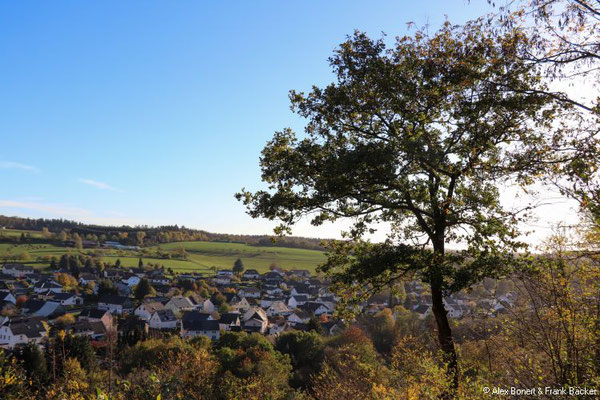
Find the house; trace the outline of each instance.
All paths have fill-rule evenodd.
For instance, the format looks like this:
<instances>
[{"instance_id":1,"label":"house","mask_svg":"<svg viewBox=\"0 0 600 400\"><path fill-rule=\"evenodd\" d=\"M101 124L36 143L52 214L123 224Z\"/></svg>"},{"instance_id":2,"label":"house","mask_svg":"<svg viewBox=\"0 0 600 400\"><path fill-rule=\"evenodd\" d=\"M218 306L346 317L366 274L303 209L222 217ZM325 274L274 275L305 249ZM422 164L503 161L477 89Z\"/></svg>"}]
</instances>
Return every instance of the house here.
<instances>
[{"instance_id":1,"label":"house","mask_svg":"<svg viewBox=\"0 0 600 400\"><path fill-rule=\"evenodd\" d=\"M161 309L154 312L148 322L150 327L154 329L176 329L178 320L175 315L171 309L165 308L167 309Z\"/></svg>"},{"instance_id":2,"label":"house","mask_svg":"<svg viewBox=\"0 0 600 400\"><path fill-rule=\"evenodd\" d=\"M152 275L150 281L153 284L159 284L166 285L170 283L170 279L163 274L161 273L162 274Z\"/></svg>"},{"instance_id":3,"label":"house","mask_svg":"<svg viewBox=\"0 0 600 400\"><path fill-rule=\"evenodd\" d=\"M344 328L344 326L340 321L330 321L321 323L321 325L324 331L327 335L332 336L339 334Z\"/></svg>"},{"instance_id":4,"label":"house","mask_svg":"<svg viewBox=\"0 0 600 400\"><path fill-rule=\"evenodd\" d=\"M102 339L105 335L107 331L107 327L100 321L80 320L73 324L70 328L74 335L79 336L87 336L94 340L98 340Z\"/></svg>"},{"instance_id":5,"label":"house","mask_svg":"<svg viewBox=\"0 0 600 400\"><path fill-rule=\"evenodd\" d=\"M289 322L288 322L284 319L279 319L275 321L274 321L269 324L268 333L270 335L277 335L281 334L281 333L289 330L293 328L292 327Z\"/></svg>"},{"instance_id":6,"label":"house","mask_svg":"<svg viewBox=\"0 0 600 400\"><path fill-rule=\"evenodd\" d=\"M64 306L72 306L79 305L83 304L83 298L75 293L54 293L50 298L51 301L57 302Z\"/></svg>"},{"instance_id":7,"label":"house","mask_svg":"<svg viewBox=\"0 0 600 400\"><path fill-rule=\"evenodd\" d=\"M307 297L310 293L310 286L307 284L302 284L296 284L292 289L290 294L293 296L302 295L306 295Z\"/></svg>"},{"instance_id":8,"label":"house","mask_svg":"<svg viewBox=\"0 0 600 400\"><path fill-rule=\"evenodd\" d=\"M193 306L193 309L197 310L201 310L206 312L211 313L215 311L216 307L212 300L208 298L204 299L200 296L196 294L193 294L188 297Z\"/></svg>"},{"instance_id":9,"label":"house","mask_svg":"<svg viewBox=\"0 0 600 400\"><path fill-rule=\"evenodd\" d=\"M121 281L125 284L130 288L136 286L140 283L141 278L137 275L132 273L127 273L129 274L125 274Z\"/></svg>"},{"instance_id":10,"label":"house","mask_svg":"<svg viewBox=\"0 0 600 400\"><path fill-rule=\"evenodd\" d=\"M212 280L215 285L229 285L231 282L231 278L230 276L222 275L218 275L214 277L213 278Z\"/></svg>"},{"instance_id":11,"label":"house","mask_svg":"<svg viewBox=\"0 0 600 400\"><path fill-rule=\"evenodd\" d=\"M108 329L108 328L113 327L114 321L113 316L111 312L107 310L103 310L96 308L92 308L90 309L85 309L79 314L78 319L84 321L98 322L102 322L104 326Z\"/></svg>"},{"instance_id":12,"label":"house","mask_svg":"<svg viewBox=\"0 0 600 400\"><path fill-rule=\"evenodd\" d=\"M192 310L194 306L191 301L187 297L181 296L174 296L165 304L165 308L171 309L175 313L187 311Z\"/></svg>"},{"instance_id":13,"label":"house","mask_svg":"<svg viewBox=\"0 0 600 400\"><path fill-rule=\"evenodd\" d=\"M143 303L135 309L134 314L138 316L143 320L148 321L156 311L163 310L165 309L165 306L159 302L154 301L152 302Z\"/></svg>"},{"instance_id":14,"label":"house","mask_svg":"<svg viewBox=\"0 0 600 400\"><path fill-rule=\"evenodd\" d=\"M232 328L241 326L241 317L239 313L226 313L221 315L219 322L220 330L227 331L233 330Z\"/></svg>"},{"instance_id":15,"label":"house","mask_svg":"<svg viewBox=\"0 0 600 400\"><path fill-rule=\"evenodd\" d=\"M63 306L58 302L41 300L29 299L21 305L21 312L29 315L35 317L41 317L54 318L64 314L65 310Z\"/></svg>"},{"instance_id":16,"label":"house","mask_svg":"<svg viewBox=\"0 0 600 400\"><path fill-rule=\"evenodd\" d=\"M17 345L30 343L41 344L42 340L47 336L47 329L42 319L40 318L23 318L6 321L0 328L0 347L10 349L14 349Z\"/></svg>"},{"instance_id":17,"label":"house","mask_svg":"<svg viewBox=\"0 0 600 400\"><path fill-rule=\"evenodd\" d=\"M257 299L260 298L261 294L261 290L257 288L253 287L248 287L246 288L240 288L237 293L238 295L239 296L247 298L253 298Z\"/></svg>"},{"instance_id":18,"label":"house","mask_svg":"<svg viewBox=\"0 0 600 400\"><path fill-rule=\"evenodd\" d=\"M193 310L195 311L191 311L185 312L182 316L182 323L183 321L202 320L213 320L211 314L206 313Z\"/></svg>"},{"instance_id":19,"label":"house","mask_svg":"<svg viewBox=\"0 0 600 400\"><path fill-rule=\"evenodd\" d=\"M218 270L216 276L219 277L229 277L229 278L233 277L234 274L232 270L228 269L220 269L222 270Z\"/></svg>"},{"instance_id":20,"label":"house","mask_svg":"<svg viewBox=\"0 0 600 400\"><path fill-rule=\"evenodd\" d=\"M321 303L315 302L308 302L304 304L299 306L300 309L312 315L319 316L325 314L331 314L332 310L331 311L328 307Z\"/></svg>"},{"instance_id":21,"label":"house","mask_svg":"<svg viewBox=\"0 0 600 400\"><path fill-rule=\"evenodd\" d=\"M287 320L293 327L297 324L305 323L309 321L310 319L310 315L304 311L300 310L296 310L287 316Z\"/></svg>"},{"instance_id":22,"label":"house","mask_svg":"<svg viewBox=\"0 0 600 400\"><path fill-rule=\"evenodd\" d=\"M199 336L204 336L209 338L213 340L218 340L220 337L220 326L219 321L206 319L204 320L182 320L181 336L184 338L187 338Z\"/></svg>"},{"instance_id":23,"label":"house","mask_svg":"<svg viewBox=\"0 0 600 400\"><path fill-rule=\"evenodd\" d=\"M21 278L28 274L34 273L34 267L28 266L21 264L4 264L2 270L3 274L9 275L16 278Z\"/></svg>"},{"instance_id":24,"label":"house","mask_svg":"<svg viewBox=\"0 0 600 400\"><path fill-rule=\"evenodd\" d=\"M309 271L305 269L292 269L289 274L294 277L301 278L305 278L307 279L311 277L310 271Z\"/></svg>"},{"instance_id":25,"label":"house","mask_svg":"<svg viewBox=\"0 0 600 400\"><path fill-rule=\"evenodd\" d=\"M78 281L82 286L84 286L88 284L94 282L95 284L98 280L98 278L95 274L91 273L80 273Z\"/></svg>"},{"instance_id":26,"label":"house","mask_svg":"<svg viewBox=\"0 0 600 400\"><path fill-rule=\"evenodd\" d=\"M302 305L306 303L308 301L308 297L305 295L294 295L296 296L291 296L288 301L288 306L293 309L297 308Z\"/></svg>"},{"instance_id":27,"label":"house","mask_svg":"<svg viewBox=\"0 0 600 400\"><path fill-rule=\"evenodd\" d=\"M251 306L246 298L242 297L238 302L230 302L229 304L231 309L241 312L244 312L250 309Z\"/></svg>"},{"instance_id":28,"label":"house","mask_svg":"<svg viewBox=\"0 0 600 400\"><path fill-rule=\"evenodd\" d=\"M418 317L422 319L428 316L431 312L431 305L427 304L422 304L415 306L413 309L413 311L420 315Z\"/></svg>"},{"instance_id":29,"label":"house","mask_svg":"<svg viewBox=\"0 0 600 400\"><path fill-rule=\"evenodd\" d=\"M253 269L249 269L243 272L243 279L246 280L255 280L259 278L260 276L260 275L257 270Z\"/></svg>"},{"instance_id":30,"label":"house","mask_svg":"<svg viewBox=\"0 0 600 400\"><path fill-rule=\"evenodd\" d=\"M276 271L270 271L262 275L262 280L266 282L268 281L272 281L276 284L278 284L282 282L283 281L283 277L281 273Z\"/></svg>"},{"instance_id":31,"label":"house","mask_svg":"<svg viewBox=\"0 0 600 400\"><path fill-rule=\"evenodd\" d=\"M133 312L134 307L133 303L129 297L120 296L112 295L108 295L102 297L98 302L98 308L101 310L107 310L114 314L121 315L125 313L129 313Z\"/></svg>"},{"instance_id":32,"label":"house","mask_svg":"<svg viewBox=\"0 0 600 400\"><path fill-rule=\"evenodd\" d=\"M263 333L267 330L268 324L268 318L264 310L259 307L253 307L244 314L243 319L244 323L242 328L247 331Z\"/></svg>"},{"instance_id":33,"label":"house","mask_svg":"<svg viewBox=\"0 0 600 400\"><path fill-rule=\"evenodd\" d=\"M278 286L280 285L269 285L265 284L264 287L265 290L267 294L272 296L275 295L279 295L283 294L283 291L281 287Z\"/></svg>"},{"instance_id":34,"label":"house","mask_svg":"<svg viewBox=\"0 0 600 400\"><path fill-rule=\"evenodd\" d=\"M34 287L34 292L37 293L43 293L49 291L55 293L62 293L62 285L50 280L46 280L48 281L41 281L35 284Z\"/></svg>"},{"instance_id":35,"label":"house","mask_svg":"<svg viewBox=\"0 0 600 400\"><path fill-rule=\"evenodd\" d=\"M290 314L293 311L282 301L275 301L266 309L267 316L271 316L286 315Z\"/></svg>"},{"instance_id":36,"label":"house","mask_svg":"<svg viewBox=\"0 0 600 400\"><path fill-rule=\"evenodd\" d=\"M16 299L14 295L9 291L5 290L0 290L0 301L7 302L9 302L13 304L16 304Z\"/></svg>"}]
</instances>

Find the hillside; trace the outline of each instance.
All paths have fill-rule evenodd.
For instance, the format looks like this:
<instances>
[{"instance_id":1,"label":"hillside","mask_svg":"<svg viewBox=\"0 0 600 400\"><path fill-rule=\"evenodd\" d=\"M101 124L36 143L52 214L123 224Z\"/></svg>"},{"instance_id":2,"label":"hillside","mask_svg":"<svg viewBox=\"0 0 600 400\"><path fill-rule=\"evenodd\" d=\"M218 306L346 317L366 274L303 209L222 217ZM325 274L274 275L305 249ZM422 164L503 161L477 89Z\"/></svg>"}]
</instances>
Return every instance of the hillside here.
<instances>
[{"instance_id":1,"label":"hillside","mask_svg":"<svg viewBox=\"0 0 600 400\"><path fill-rule=\"evenodd\" d=\"M21 261L42 267L49 265L52 256L57 258L66 253L79 253L89 255L96 255L109 264L114 264L118 258L124 266L137 266L141 257L145 263L162 264L167 268L171 268L176 272L200 272L206 274L213 274L212 266L218 269L231 268L236 258L241 258L246 268L252 268L262 272L267 271L272 263L287 269L307 269L314 273L317 266L325 260L325 256L322 251L305 249L218 242L195 241L177 242L145 247L138 251L90 248L78 250L72 247L66 247L51 243L37 243L42 238L38 231L15 230L3 230L3 236L17 238L24 234L31 238L31 243L0 243L0 260L7 261L15 260L18 255ZM165 253L177 250L183 248L187 254L186 259L161 257L158 253Z\"/></svg>"}]
</instances>

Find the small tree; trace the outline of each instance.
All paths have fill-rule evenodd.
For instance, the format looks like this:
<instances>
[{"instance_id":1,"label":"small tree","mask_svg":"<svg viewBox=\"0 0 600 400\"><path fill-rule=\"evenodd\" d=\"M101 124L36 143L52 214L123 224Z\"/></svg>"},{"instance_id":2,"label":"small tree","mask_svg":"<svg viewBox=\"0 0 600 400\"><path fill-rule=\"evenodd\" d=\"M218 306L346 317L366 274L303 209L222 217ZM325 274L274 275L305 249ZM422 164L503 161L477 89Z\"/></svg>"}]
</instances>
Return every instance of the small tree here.
<instances>
[{"instance_id":1,"label":"small tree","mask_svg":"<svg viewBox=\"0 0 600 400\"><path fill-rule=\"evenodd\" d=\"M72 236L75 246L75 248L79 249L79 250L83 248L83 245L81 237L78 233L73 233Z\"/></svg>"},{"instance_id":2,"label":"small tree","mask_svg":"<svg viewBox=\"0 0 600 400\"><path fill-rule=\"evenodd\" d=\"M147 278L142 278L139 283L136 287L134 291L135 298L139 300L143 299L146 296L152 293L152 287L150 283Z\"/></svg>"},{"instance_id":3,"label":"small tree","mask_svg":"<svg viewBox=\"0 0 600 400\"><path fill-rule=\"evenodd\" d=\"M233 272L237 274L239 274L243 273L244 269L243 263L241 259L239 257L234 263L233 268Z\"/></svg>"}]
</instances>

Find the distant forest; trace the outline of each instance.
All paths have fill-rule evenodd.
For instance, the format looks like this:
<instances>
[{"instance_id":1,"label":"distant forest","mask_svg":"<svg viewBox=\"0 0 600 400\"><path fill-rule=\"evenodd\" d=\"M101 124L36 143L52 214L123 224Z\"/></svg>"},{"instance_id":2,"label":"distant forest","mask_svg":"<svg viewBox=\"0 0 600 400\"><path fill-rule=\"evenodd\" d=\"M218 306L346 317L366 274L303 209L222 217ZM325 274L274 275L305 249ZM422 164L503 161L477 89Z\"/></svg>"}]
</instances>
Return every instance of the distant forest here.
<instances>
[{"instance_id":1,"label":"distant forest","mask_svg":"<svg viewBox=\"0 0 600 400\"><path fill-rule=\"evenodd\" d=\"M45 228L50 232L57 233L64 231L68 233L76 233L85 238L95 238L100 241L113 240L129 245L138 245L137 232L145 232L143 242L146 246L154 244L187 241L206 241L240 243L259 246L272 246L320 250L324 249L321 243L323 239L299 237L277 237L265 235L242 235L215 233L174 225L169 225L153 227L144 225L140 226L109 226L95 225L62 219L47 219L41 218L35 219L0 215L0 228L24 230L41 231Z\"/></svg>"}]
</instances>

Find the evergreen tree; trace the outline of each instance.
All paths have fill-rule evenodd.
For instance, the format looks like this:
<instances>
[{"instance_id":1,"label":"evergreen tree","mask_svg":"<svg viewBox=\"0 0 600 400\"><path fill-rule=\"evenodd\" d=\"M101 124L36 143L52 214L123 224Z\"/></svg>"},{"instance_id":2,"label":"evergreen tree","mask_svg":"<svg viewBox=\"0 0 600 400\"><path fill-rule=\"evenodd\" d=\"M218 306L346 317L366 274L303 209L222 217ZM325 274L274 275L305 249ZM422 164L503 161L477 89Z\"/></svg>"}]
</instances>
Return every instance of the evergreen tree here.
<instances>
[{"instance_id":1,"label":"evergreen tree","mask_svg":"<svg viewBox=\"0 0 600 400\"><path fill-rule=\"evenodd\" d=\"M152 287L147 278L142 278L139 283L136 287L134 291L134 296L135 294L136 299L140 300L142 299L147 295L151 294L152 291Z\"/></svg>"},{"instance_id":2,"label":"evergreen tree","mask_svg":"<svg viewBox=\"0 0 600 400\"><path fill-rule=\"evenodd\" d=\"M20 347L15 353L16 357L23 362L23 366L29 377L31 379L39 385L47 382L49 378L46 359L43 353L37 344L29 343Z\"/></svg>"},{"instance_id":3,"label":"evergreen tree","mask_svg":"<svg viewBox=\"0 0 600 400\"><path fill-rule=\"evenodd\" d=\"M242 260L239 257L234 263L233 268L233 272L237 274L241 274L244 270L244 268Z\"/></svg>"}]
</instances>

